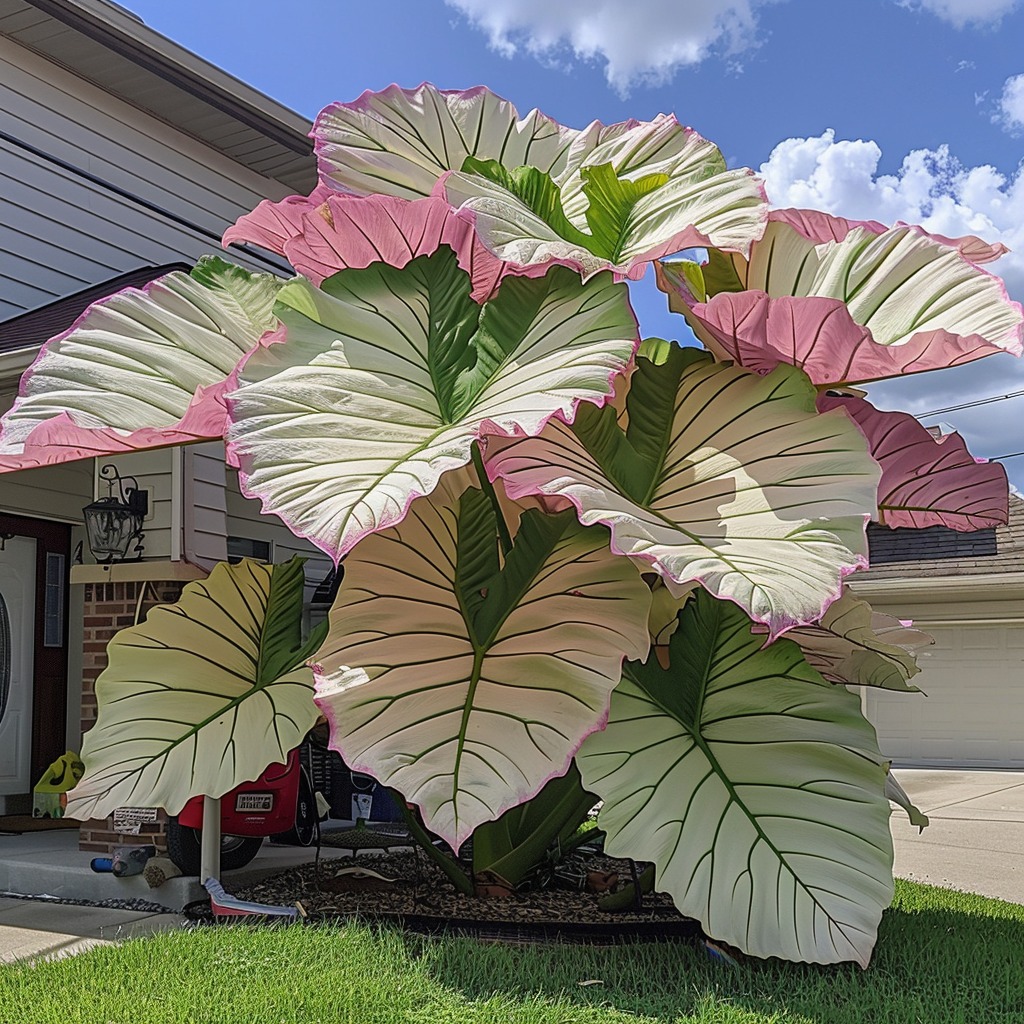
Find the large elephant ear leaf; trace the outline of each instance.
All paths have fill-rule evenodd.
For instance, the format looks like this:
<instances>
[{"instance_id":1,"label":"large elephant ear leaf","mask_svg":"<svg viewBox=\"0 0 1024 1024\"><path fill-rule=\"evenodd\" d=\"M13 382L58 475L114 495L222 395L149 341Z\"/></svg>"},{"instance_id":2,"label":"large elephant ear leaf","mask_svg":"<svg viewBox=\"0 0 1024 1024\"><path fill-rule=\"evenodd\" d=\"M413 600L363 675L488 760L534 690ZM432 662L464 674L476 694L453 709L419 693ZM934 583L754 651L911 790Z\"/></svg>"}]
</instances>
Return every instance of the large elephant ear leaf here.
<instances>
[{"instance_id":1,"label":"large elephant ear leaf","mask_svg":"<svg viewBox=\"0 0 1024 1024\"><path fill-rule=\"evenodd\" d=\"M878 495L878 521L891 528L922 528L940 526L961 531L973 531L1007 523L1009 512L1009 488L1005 468L997 462L979 461L970 454L962 437L955 432L936 438L914 417L905 413L880 411L860 397L823 394L818 398L818 408L824 411L841 407L866 437L873 457L882 469Z\"/></svg>"},{"instance_id":2,"label":"large elephant ear leaf","mask_svg":"<svg viewBox=\"0 0 1024 1024\"><path fill-rule=\"evenodd\" d=\"M813 389L801 371L782 366L765 378L712 362L709 355L663 342L646 342L636 362L626 403L628 427L622 430L612 409L581 409L572 427L553 420L538 438L488 439L488 473L503 479L511 498L532 494L561 496L574 503L583 524L603 523L611 529L613 549L658 572L676 594L694 581L718 596L735 601L774 635L797 624L816 621L839 592L843 576L866 563L865 521L874 510L878 472L860 433L843 416L815 413Z\"/></svg>"},{"instance_id":3,"label":"large elephant ear leaf","mask_svg":"<svg viewBox=\"0 0 1024 1024\"><path fill-rule=\"evenodd\" d=\"M829 607L818 623L795 628L786 634L786 638L798 644L809 664L832 683L871 686L900 691L918 691L908 680L921 671L916 659L916 651L935 642L932 637L893 617L874 611L868 603L856 597L847 587L842 596Z\"/></svg>"},{"instance_id":4,"label":"large elephant ear leaf","mask_svg":"<svg viewBox=\"0 0 1024 1024\"><path fill-rule=\"evenodd\" d=\"M942 240L907 224L888 229L872 222L857 225L817 214L816 221L836 220L830 240L817 242L806 235L807 219L794 219L785 211L774 211L764 236L752 246L748 263L737 257L710 262L703 289L693 284L693 264L664 263L659 269L658 284L669 296L669 307L684 314L701 340L718 354L758 371L784 362L801 366L817 386L852 385L966 363L1002 351L1021 355L1024 317L1020 304L1010 300L1001 281L966 258L962 240ZM744 290L737 290L731 274L722 274L731 260Z\"/></svg>"},{"instance_id":5,"label":"large elephant ear leaf","mask_svg":"<svg viewBox=\"0 0 1024 1024\"><path fill-rule=\"evenodd\" d=\"M551 173L562 171L568 149L581 133L563 126L535 110L520 119L514 105L482 86L464 91L442 91L427 83L412 91L393 85L377 93L367 91L354 102L330 104L318 115L312 132L321 180L338 191L356 195L380 194L415 200L430 194L439 176L447 170L461 168L466 158L501 159L510 168L526 163Z\"/></svg>"},{"instance_id":6,"label":"large elephant ear leaf","mask_svg":"<svg viewBox=\"0 0 1024 1024\"><path fill-rule=\"evenodd\" d=\"M272 309L282 281L270 275L252 273L212 256L201 260L191 274L176 271L156 279L141 289L130 288L92 304L68 331L48 341L22 381L20 395L0 425L0 472L99 455L222 437L224 430L226 380L246 353L278 325Z\"/></svg>"},{"instance_id":7,"label":"large elephant ear leaf","mask_svg":"<svg viewBox=\"0 0 1024 1024\"><path fill-rule=\"evenodd\" d=\"M302 643L303 559L272 567L247 560L237 565L219 564L207 580L187 584L177 604L153 608L145 622L119 632L108 646L108 666L97 680L98 722L85 736L82 753L87 771L69 799L68 813L83 819L107 817L115 807L127 805L161 806L174 815L194 795L220 796L241 783L256 778L269 764L282 762L316 721L312 673L303 663L323 639L323 630Z\"/></svg>"},{"instance_id":8,"label":"large elephant ear leaf","mask_svg":"<svg viewBox=\"0 0 1024 1024\"><path fill-rule=\"evenodd\" d=\"M571 153L566 170L558 181L534 167L509 168L494 161L469 160L461 170L445 175L437 190L463 215L470 219L485 245L500 258L527 267L553 262L573 267L586 277L605 269L633 279L641 277L648 262L687 248L712 245L746 252L765 227L766 207L760 184L748 169L727 169L717 147L672 120L671 126L663 121L640 125L631 131L676 135L674 158L612 162L616 154L599 146L585 155L578 149Z\"/></svg>"},{"instance_id":9,"label":"large elephant ear leaf","mask_svg":"<svg viewBox=\"0 0 1024 1024\"><path fill-rule=\"evenodd\" d=\"M248 360L239 376L240 388L229 396L231 454L240 467L244 488L295 530L339 558L365 535L401 522L415 496L431 493L443 473L469 463L472 443L486 432L536 434L555 413L571 421L579 403L605 403L637 346L636 325L625 287L604 274L584 285L573 272L556 266L541 278L506 278L494 299L480 306L471 299L471 276L460 268L452 250L443 245L436 254L414 258L402 270L381 263L337 273L316 290L300 279L283 289L276 309L287 329L287 342L263 348Z\"/></svg>"},{"instance_id":10,"label":"large elephant ear leaf","mask_svg":"<svg viewBox=\"0 0 1024 1024\"><path fill-rule=\"evenodd\" d=\"M871 725L861 716L857 695L825 682L804 660L797 645L783 640L764 649L741 609L700 592L682 611L680 626L672 640L671 668L662 669L655 658L627 666L623 681L613 695L608 727L587 738L576 758L585 786L604 800L598 823L607 833L606 852L655 863L657 888L668 892L681 912L700 921L707 934L753 955L819 963L853 960L867 966L882 913L892 899L892 850L884 766Z\"/></svg>"},{"instance_id":11,"label":"large elephant ear leaf","mask_svg":"<svg viewBox=\"0 0 1024 1024\"><path fill-rule=\"evenodd\" d=\"M330 633L315 658L316 701L331 723L331 743L353 769L368 772L419 806L427 826L457 849L478 825L535 795L551 777L564 774L584 736L603 725L612 689L620 678L623 658L646 654L650 590L629 562L610 553L605 530L582 530L569 511L550 517L536 509L522 512L512 551L499 567L495 521L486 498L474 487L459 493L450 473L431 497L418 499L401 525L366 538L346 560L345 580L330 615Z\"/></svg>"}]
</instances>

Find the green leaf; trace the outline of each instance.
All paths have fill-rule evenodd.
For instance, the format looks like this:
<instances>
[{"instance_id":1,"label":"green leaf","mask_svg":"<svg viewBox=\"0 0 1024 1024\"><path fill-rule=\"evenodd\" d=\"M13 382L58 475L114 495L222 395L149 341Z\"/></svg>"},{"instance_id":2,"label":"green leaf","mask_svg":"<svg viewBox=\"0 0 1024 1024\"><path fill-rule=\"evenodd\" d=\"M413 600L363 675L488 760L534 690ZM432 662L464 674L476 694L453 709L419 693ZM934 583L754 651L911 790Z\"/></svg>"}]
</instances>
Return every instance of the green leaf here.
<instances>
[{"instance_id":1,"label":"green leaf","mask_svg":"<svg viewBox=\"0 0 1024 1024\"><path fill-rule=\"evenodd\" d=\"M747 289L746 276L746 261L736 254L725 252L712 248L707 251L707 262L700 268L705 297L700 296L697 292L693 292L694 298L699 302L704 302L706 298L722 292L739 292ZM689 284L693 280L693 272L687 261L672 261L667 265L676 270L680 270Z\"/></svg>"},{"instance_id":2,"label":"green leaf","mask_svg":"<svg viewBox=\"0 0 1024 1024\"><path fill-rule=\"evenodd\" d=\"M585 217L591 232L591 250L616 264L621 260L625 243L630 234L631 216L639 199L669 183L669 175L662 173L649 174L634 180L618 178L611 164L586 166L581 172L583 183L582 190L589 202Z\"/></svg>"},{"instance_id":3,"label":"green leaf","mask_svg":"<svg viewBox=\"0 0 1024 1024\"><path fill-rule=\"evenodd\" d=\"M574 763L565 775L551 779L533 798L507 811L495 821L482 824L473 832L473 871L475 875L486 870L492 872L516 887L530 872L543 865L553 846L567 845L598 799L583 788L578 770Z\"/></svg>"},{"instance_id":4,"label":"green leaf","mask_svg":"<svg viewBox=\"0 0 1024 1024\"><path fill-rule=\"evenodd\" d=\"M84 819L107 817L118 805L157 805L175 815L193 795L220 796L242 782L256 778L269 764L283 762L316 721L312 672L302 664L320 635L301 644L302 558L273 567L248 560L236 565L218 564L207 580L187 584L177 604L153 608L145 622L119 632L108 646L108 666L97 680L98 722L85 736L82 752L87 771L69 799L69 813Z\"/></svg>"},{"instance_id":5,"label":"green leaf","mask_svg":"<svg viewBox=\"0 0 1024 1024\"><path fill-rule=\"evenodd\" d=\"M285 282L282 278L269 274L251 272L216 256L207 255L200 258L190 273L192 278L218 296L225 309L229 310L240 320L247 320L256 332L262 333L277 327L277 321L273 311L278 293Z\"/></svg>"},{"instance_id":6,"label":"green leaf","mask_svg":"<svg viewBox=\"0 0 1024 1024\"><path fill-rule=\"evenodd\" d=\"M867 965L881 915L892 899L892 853L884 764L871 726L861 715L857 695L825 682L804 660L797 645L783 639L765 649L741 609L699 591L681 612L679 627L671 639L671 667L665 671L655 658L629 666L613 696L607 730L588 737L576 757L585 787L604 799L598 825L607 831L606 852L655 863L658 889L669 892L681 913L699 920L707 934L757 956L825 963L854 960Z\"/></svg>"},{"instance_id":7,"label":"green leaf","mask_svg":"<svg viewBox=\"0 0 1024 1024\"><path fill-rule=\"evenodd\" d=\"M549 175L535 167L523 166L508 170L495 160L479 160L469 156L462 167L464 172L478 174L511 193L562 238L574 244L593 249L595 240L579 230L565 215L558 187Z\"/></svg>"}]
</instances>

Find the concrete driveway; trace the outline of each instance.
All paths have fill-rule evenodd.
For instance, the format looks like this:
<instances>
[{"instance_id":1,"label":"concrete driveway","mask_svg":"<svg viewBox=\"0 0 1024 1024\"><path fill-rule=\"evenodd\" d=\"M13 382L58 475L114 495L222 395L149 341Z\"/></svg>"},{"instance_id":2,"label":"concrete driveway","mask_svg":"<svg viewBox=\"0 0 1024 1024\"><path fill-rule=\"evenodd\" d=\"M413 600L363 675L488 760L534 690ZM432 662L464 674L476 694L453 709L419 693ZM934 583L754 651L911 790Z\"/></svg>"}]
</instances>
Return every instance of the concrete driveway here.
<instances>
[{"instance_id":1,"label":"concrete driveway","mask_svg":"<svg viewBox=\"0 0 1024 1024\"><path fill-rule=\"evenodd\" d=\"M901 808L894 811L891 821L895 850L894 871L897 877L962 890L1024 904L1024 772L940 769L896 769L893 773L922 812L930 817L930 825L921 833L908 822Z\"/></svg>"}]
</instances>

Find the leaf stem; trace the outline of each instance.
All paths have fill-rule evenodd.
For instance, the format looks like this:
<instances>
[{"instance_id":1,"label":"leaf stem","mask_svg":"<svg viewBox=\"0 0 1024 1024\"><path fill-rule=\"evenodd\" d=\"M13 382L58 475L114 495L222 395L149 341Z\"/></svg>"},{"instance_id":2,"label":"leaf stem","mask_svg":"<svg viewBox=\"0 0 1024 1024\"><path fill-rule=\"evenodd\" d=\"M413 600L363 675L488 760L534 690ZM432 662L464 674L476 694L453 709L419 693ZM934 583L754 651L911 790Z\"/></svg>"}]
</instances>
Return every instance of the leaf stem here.
<instances>
[{"instance_id":1,"label":"leaf stem","mask_svg":"<svg viewBox=\"0 0 1024 1024\"><path fill-rule=\"evenodd\" d=\"M474 887L471 879L454 859L447 856L435 846L431 837L419 822L414 811L410 809L402 795L395 790L389 788L388 793L401 813L412 838L441 869L461 893L474 896Z\"/></svg>"},{"instance_id":2,"label":"leaf stem","mask_svg":"<svg viewBox=\"0 0 1024 1024\"><path fill-rule=\"evenodd\" d=\"M495 489L487 474L483 461L478 440L474 440L471 449L471 457L478 476L481 488L488 497L491 502L495 515L503 555L506 559L513 548L513 540Z\"/></svg>"}]
</instances>

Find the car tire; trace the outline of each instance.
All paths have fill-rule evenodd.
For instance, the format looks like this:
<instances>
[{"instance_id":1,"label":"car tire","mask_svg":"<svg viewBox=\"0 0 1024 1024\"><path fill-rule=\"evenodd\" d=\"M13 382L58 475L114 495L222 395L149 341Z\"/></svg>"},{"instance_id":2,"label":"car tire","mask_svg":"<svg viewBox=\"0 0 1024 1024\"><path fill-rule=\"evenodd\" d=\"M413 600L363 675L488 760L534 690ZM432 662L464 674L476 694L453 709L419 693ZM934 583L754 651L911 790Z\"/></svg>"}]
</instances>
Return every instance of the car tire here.
<instances>
[{"instance_id":1,"label":"car tire","mask_svg":"<svg viewBox=\"0 0 1024 1024\"><path fill-rule=\"evenodd\" d=\"M181 825L175 816L168 820L167 831L168 856L184 875L199 875L201 868L201 830ZM223 834L221 844L221 869L226 871L239 869L247 865L256 857L263 843L263 837L246 837Z\"/></svg>"}]
</instances>

